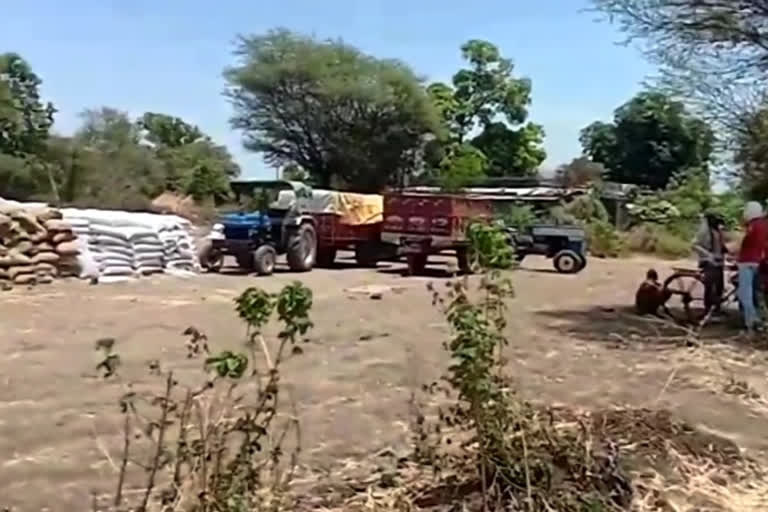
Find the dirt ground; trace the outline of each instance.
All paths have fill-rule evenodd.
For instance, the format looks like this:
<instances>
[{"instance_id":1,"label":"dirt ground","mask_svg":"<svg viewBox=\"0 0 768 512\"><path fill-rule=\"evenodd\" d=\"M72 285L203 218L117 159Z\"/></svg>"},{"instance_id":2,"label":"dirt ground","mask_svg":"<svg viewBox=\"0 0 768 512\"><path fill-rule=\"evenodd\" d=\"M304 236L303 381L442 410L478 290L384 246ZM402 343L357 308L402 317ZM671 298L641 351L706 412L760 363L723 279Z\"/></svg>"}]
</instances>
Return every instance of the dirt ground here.
<instances>
[{"instance_id":1,"label":"dirt ground","mask_svg":"<svg viewBox=\"0 0 768 512\"><path fill-rule=\"evenodd\" d=\"M126 381L147 381L146 362L156 358L183 369L199 362L187 362L181 332L191 325L207 333L214 347L237 347L244 331L233 310L233 298L248 286L257 285L275 291L291 280L300 279L314 291L315 303L311 316L316 324L304 354L286 361L283 375L298 406L303 435L303 463L318 469L384 449L402 447L407 439L410 393L439 375L446 362L440 343L447 337L446 325L431 304L426 283L446 281L446 271L438 264L429 278L401 278L399 265L380 266L378 270L355 269L343 263L338 268L302 274L280 273L268 279L236 275L205 275L188 279L161 277L129 283L91 286L84 282L69 281L31 290L17 289L0 295L0 506L20 510L81 510L90 502L90 492L109 492L116 475L103 451L119 441L117 400ZM724 341L722 329L712 328L703 348L674 343L665 327L634 317L628 309L638 282L651 265L664 277L675 264L648 260L591 260L586 270L574 276L554 274L549 261L532 259L513 275L517 296L511 308L509 365L523 395L534 400L580 407L623 405L671 408L681 418L709 432L725 436L757 458L768 457L766 362L768 351L748 342ZM95 377L95 340L114 336L123 362L120 380L108 383ZM353 288L373 285L388 286L377 301Z\"/></svg>"}]
</instances>

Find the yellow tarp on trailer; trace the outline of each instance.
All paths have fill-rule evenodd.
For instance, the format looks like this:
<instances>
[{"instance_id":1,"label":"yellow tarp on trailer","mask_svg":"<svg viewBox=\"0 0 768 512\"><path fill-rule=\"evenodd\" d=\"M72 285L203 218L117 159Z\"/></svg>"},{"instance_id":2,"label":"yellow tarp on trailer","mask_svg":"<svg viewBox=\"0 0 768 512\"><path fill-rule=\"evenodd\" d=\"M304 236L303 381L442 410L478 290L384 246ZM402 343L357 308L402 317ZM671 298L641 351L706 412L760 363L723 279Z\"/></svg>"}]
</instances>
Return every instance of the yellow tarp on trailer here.
<instances>
[{"instance_id":1,"label":"yellow tarp on trailer","mask_svg":"<svg viewBox=\"0 0 768 512\"><path fill-rule=\"evenodd\" d=\"M299 208L303 211L310 213L333 213L340 216L343 223L351 225L361 225L382 222L383 218L383 196L378 194L361 194L326 190L312 189L311 197L305 198L299 198ZM277 204L281 207L287 207L296 200L294 192L290 190L284 190L279 193Z\"/></svg>"}]
</instances>

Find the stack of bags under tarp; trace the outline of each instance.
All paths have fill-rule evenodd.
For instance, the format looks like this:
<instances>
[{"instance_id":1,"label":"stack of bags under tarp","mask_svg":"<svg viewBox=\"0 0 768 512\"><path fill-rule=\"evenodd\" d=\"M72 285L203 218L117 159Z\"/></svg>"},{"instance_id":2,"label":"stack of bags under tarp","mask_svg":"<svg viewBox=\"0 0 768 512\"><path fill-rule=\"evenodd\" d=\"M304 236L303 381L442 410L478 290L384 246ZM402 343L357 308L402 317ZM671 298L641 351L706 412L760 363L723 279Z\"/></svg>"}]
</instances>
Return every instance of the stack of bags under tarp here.
<instances>
[{"instance_id":1,"label":"stack of bags under tarp","mask_svg":"<svg viewBox=\"0 0 768 512\"><path fill-rule=\"evenodd\" d=\"M28 208L21 204L2 201L0 205L0 280L17 284L38 284L49 283L57 276L79 275L78 258L79 250L75 234L70 226L62 220L62 214L57 210L36 205Z\"/></svg>"}]
</instances>

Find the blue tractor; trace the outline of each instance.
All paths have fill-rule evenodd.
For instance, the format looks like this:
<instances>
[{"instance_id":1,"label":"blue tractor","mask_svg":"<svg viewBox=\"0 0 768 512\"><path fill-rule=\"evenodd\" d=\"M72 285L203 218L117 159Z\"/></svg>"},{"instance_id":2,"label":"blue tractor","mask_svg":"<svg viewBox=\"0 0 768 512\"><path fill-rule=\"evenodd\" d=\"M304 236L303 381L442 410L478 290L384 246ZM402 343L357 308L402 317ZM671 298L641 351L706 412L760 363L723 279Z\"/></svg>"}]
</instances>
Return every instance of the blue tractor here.
<instances>
[{"instance_id":1,"label":"blue tractor","mask_svg":"<svg viewBox=\"0 0 768 512\"><path fill-rule=\"evenodd\" d=\"M201 257L201 262L210 271L217 271L222 267L224 256L233 256L241 269L261 275L269 275L273 273L278 255L285 254L289 268L294 271L309 271L314 267L317 251L317 237L313 217L302 213L300 205L302 198L311 197L311 189L298 182L280 181L241 180L230 182L237 205L236 211L222 214L214 227L208 248ZM283 190L293 191L288 194L279 194Z\"/></svg>"},{"instance_id":2,"label":"blue tractor","mask_svg":"<svg viewBox=\"0 0 768 512\"><path fill-rule=\"evenodd\" d=\"M514 247L516 260L520 263L527 255L543 255L553 260L553 264L557 272L569 274L578 273L587 266L587 255L586 235L584 229L578 226L538 224L529 227L521 233L513 229L508 229L509 242Z\"/></svg>"}]
</instances>

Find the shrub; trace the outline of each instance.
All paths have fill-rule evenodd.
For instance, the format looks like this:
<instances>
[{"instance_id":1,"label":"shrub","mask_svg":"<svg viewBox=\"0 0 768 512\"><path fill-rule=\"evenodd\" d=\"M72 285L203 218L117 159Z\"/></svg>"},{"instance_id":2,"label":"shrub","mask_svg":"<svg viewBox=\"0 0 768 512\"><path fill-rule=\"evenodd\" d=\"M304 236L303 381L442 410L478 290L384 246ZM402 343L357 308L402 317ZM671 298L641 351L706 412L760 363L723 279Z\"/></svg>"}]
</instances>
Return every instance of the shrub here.
<instances>
[{"instance_id":1,"label":"shrub","mask_svg":"<svg viewBox=\"0 0 768 512\"><path fill-rule=\"evenodd\" d=\"M439 510L614 510L625 507L631 498L632 489L615 455L603 456L596 453L591 444L583 442L580 432L564 433L553 425L553 416L539 410L518 396L512 381L504 374L503 348L507 345L507 302L513 292L512 284L497 271L487 269L476 290L470 290L467 279L448 284L446 293L440 293L430 286L434 302L443 312L452 334L444 346L451 358L451 363L442 381L423 386L427 394L441 393L448 397L448 405L439 408L437 417L428 419L419 409L415 424L416 461L431 468L438 479L434 486L443 498L455 502ZM406 504L396 510L421 510L422 506ZM430 498L429 510L437 503Z\"/></svg>"},{"instance_id":2,"label":"shrub","mask_svg":"<svg viewBox=\"0 0 768 512\"><path fill-rule=\"evenodd\" d=\"M470 267L474 270L481 269L509 269L515 265L514 250L509 242L507 234L499 224L478 223L471 223L467 231L467 238L469 246L468 255Z\"/></svg>"},{"instance_id":3,"label":"shrub","mask_svg":"<svg viewBox=\"0 0 768 512\"><path fill-rule=\"evenodd\" d=\"M505 226L523 231L537 222L537 217L535 212L531 205L519 204L513 205L505 205L497 207L495 213L495 217L499 219Z\"/></svg>"},{"instance_id":4,"label":"shrub","mask_svg":"<svg viewBox=\"0 0 768 512\"><path fill-rule=\"evenodd\" d=\"M615 228L610 222L602 220L595 220L586 225L586 231L588 247L590 254L597 257L608 258L615 258L621 255L623 248L622 240Z\"/></svg>"},{"instance_id":5,"label":"shrub","mask_svg":"<svg viewBox=\"0 0 768 512\"><path fill-rule=\"evenodd\" d=\"M564 211L578 221L585 223L598 222L609 222L609 215L602 201L596 196L592 194L586 194L575 198L564 206Z\"/></svg>"},{"instance_id":6,"label":"shrub","mask_svg":"<svg viewBox=\"0 0 768 512\"><path fill-rule=\"evenodd\" d=\"M627 250L633 252L655 255L667 258L676 259L682 258L690 255L691 251L692 243L689 239L683 238L679 235L668 230L665 226L647 223L636 226L627 233L624 238L624 243Z\"/></svg>"},{"instance_id":7,"label":"shrub","mask_svg":"<svg viewBox=\"0 0 768 512\"><path fill-rule=\"evenodd\" d=\"M313 325L308 316L312 305L312 292L299 282L285 286L279 294L271 294L256 288L248 288L236 301L236 311L247 327L244 352L223 351L212 354L207 336L192 326L186 330L188 358L203 358L203 379L198 385L180 385L174 370L163 368L157 359L149 364L149 372L161 381L160 391L140 392L132 386L119 402L123 418L123 445L118 481L110 505L116 510L147 510L150 503L159 502L159 509L170 512L184 510L235 512L257 510L274 512L293 509L287 491L292 478L298 452L298 423L294 416L281 421L279 366L287 355L302 352L297 343ZM104 358L98 367L106 379L114 376L119 368L120 356L113 352L114 339L98 341L97 348L104 352ZM262 330L276 313L282 327L274 343L269 343L262 335ZM135 501L126 497L125 484L143 477L142 491ZM284 443L291 433L297 436L286 465Z\"/></svg>"}]
</instances>

